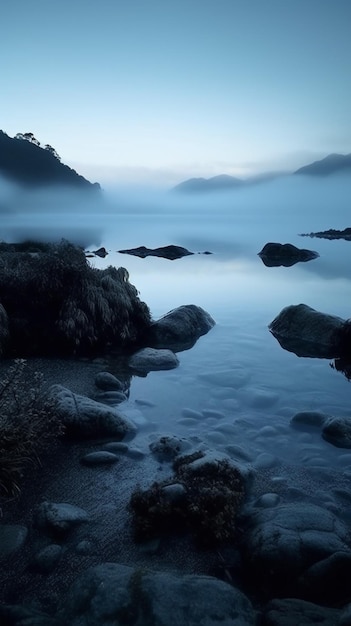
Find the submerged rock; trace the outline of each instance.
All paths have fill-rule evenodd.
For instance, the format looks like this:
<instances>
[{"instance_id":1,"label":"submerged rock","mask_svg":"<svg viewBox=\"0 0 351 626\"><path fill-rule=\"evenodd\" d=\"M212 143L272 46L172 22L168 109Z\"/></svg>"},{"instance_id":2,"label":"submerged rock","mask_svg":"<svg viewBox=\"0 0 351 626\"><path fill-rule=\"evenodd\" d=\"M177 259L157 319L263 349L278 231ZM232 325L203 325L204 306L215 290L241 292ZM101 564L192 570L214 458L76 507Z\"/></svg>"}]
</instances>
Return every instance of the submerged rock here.
<instances>
[{"instance_id":1,"label":"submerged rock","mask_svg":"<svg viewBox=\"0 0 351 626\"><path fill-rule=\"evenodd\" d=\"M270 331L278 341L283 348L300 356L306 357L329 358L340 356L343 352L349 352L351 348L350 335L350 323L336 316L319 312L305 304L286 306L268 327Z\"/></svg>"},{"instance_id":2,"label":"submerged rock","mask_svg":"<svg viewBox=\"0 0 351 626\"><path fill-rule=\"evenodd\" d=\"M165 258L169 260L175 260L189 255L193 255L194 253L189 251L185 248L175 245L167 245L169 246L160 247L153 249L142 246L135 248L131 249L119 250L118 252L122 254L128 254L142 258L146 258L148 256L152 256Z\"/></svg>"},{"instance_id":3,"label":"submerged rock","mask_svg":"<svg viewBox=\"0 0 351 626\"><path fill-rule=\"evenodd\" d=\"M289 243L285 244L275 243L270 243L266 244L258 254L265 265L269 267L280 266L289 267L299 262L306 262L320 256L316 251L305 249L301 249Z\"/></svg>"},{"instance_id":4,"label":"submerged rock","mask_svg":"<svg viewBox=\"0 0 351 626\"><path fill-rule=\"evenodd\" d=\"M176 352L190 348L195 344L199 337L207 333L215 325L215 321L205 310L198 306L194 305L184 305L172 310L158 320L151 323L145 338L145 343L152 347L170 349Z\"/></svg>"}]
</instances>

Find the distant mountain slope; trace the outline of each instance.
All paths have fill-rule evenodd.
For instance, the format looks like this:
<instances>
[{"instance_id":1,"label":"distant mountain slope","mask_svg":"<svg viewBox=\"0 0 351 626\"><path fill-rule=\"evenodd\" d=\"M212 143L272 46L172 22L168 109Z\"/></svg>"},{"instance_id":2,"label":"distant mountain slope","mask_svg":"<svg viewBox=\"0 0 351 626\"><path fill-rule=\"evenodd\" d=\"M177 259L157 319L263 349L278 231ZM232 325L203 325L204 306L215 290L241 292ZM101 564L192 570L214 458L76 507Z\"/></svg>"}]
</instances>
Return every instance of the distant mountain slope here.
<instances>
[{"instance_id":1,"label":"distant mountain slope","mask_svg":"<svg viewBox=\"0 0 351 626\"><path fill-rule=\"evenodd\" d=\"M351 154L346 155L336 154L331 154L321 160L316 161L297 170L293 174L298 174L318 176L327 176L339 173L351 174Z\"/></svg>"},{"instance_id":2,"label":"distant mountain slope","mask_svg":"<svg viewBox=\"0 0 351 626\"><path fill-rule=\"evenodd\" d=\"M202 192L213 191L221 189L230 189L239 187L244 184L244 180L227 175L219 175L208 179L204 178L192 178L179 184L173 188L174 191L189 192Z\"/></svg>"},{"instance_id":3,"label":"distant mountain slope","mask_svg":"<svg viewBox=\"0 0 351 626\"><path fill-rule=\"evenodd\" d=\"M54 150L50 151L41 147L25 139L12 138L2 131L0 131L0 175L18 183L28 186L39 186L58 185L74 187L87 190L90 189L100 189L100 185L96 183L93 184L80 175L74 170L60 162Z\"/></svg>"}]
</instances>

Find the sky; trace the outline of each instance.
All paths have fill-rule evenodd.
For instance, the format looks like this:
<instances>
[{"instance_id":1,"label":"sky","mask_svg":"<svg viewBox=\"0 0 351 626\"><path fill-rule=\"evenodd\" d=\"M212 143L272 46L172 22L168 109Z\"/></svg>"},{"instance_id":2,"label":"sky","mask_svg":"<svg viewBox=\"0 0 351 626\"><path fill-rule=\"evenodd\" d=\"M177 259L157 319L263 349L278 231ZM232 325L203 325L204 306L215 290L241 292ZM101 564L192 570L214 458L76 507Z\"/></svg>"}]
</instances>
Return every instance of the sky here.
<instances>
[{"instance_id":1,"label":"sky","mask_svg":"<svg viewBox=\"0 0 351 626\"><path fill-rule=\"evenodd\" d=\"M43 145L48 143L54 147L64 162L92 181L104 184L136 183L168 186L191 177L227 174L244 178L264 172L290 171L334 152L351 153L351 0L11 0L1 4L0 70L1 80L0 128L10 136L31 131Z\"/></svg>"}]
</instances>

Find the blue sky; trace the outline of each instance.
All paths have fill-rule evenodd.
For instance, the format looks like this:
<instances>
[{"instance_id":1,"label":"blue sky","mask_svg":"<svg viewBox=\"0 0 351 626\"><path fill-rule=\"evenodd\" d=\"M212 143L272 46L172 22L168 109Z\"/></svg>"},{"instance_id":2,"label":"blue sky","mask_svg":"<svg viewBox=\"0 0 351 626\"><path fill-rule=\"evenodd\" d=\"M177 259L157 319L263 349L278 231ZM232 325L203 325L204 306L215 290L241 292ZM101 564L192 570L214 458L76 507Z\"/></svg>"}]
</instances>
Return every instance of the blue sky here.
<instances>
[{"instance_id":1,"label":"blue sky","mask_svg":"<svg viewBox=\"0 0 351 626\"><path fill-rule=\"evenodd\" d=\"M18 132L33 132L40 142L53 145L64 161L92 180L121 182L132 181L173 184L191 176L209 176L222 173L245 176L265 171L290 170L333 152L351 153L351 0L6 0L1 9L0 68L1 72L0 127L12 137Z\"/></svg>"}]
</instances>

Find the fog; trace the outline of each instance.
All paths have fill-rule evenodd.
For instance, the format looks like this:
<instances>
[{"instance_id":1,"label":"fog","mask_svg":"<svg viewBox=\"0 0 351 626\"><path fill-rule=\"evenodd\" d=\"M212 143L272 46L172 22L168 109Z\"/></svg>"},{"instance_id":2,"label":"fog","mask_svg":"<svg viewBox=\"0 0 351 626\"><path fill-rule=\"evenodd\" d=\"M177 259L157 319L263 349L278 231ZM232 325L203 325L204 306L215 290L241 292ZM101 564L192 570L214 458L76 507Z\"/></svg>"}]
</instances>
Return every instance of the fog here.
<instances>
[{"instance_id":1,"label":"fog","mask_svg":"<svg viewBox=\"0 0 351 626\"><path fill-rule=\"evenodd\" d=\"M351 179L346 177L314 178L287 176L225 192L208 192L204 194L190 194L139 187L117 187L99 194L52 188L29 191L0 179L0 197L1 239L8 242L36 239L43 241L55 241L66 238L87 248L103 245L111 252L142 245L156 247L171 244L182 245L195 252L208 250L220 256L221 262L229 258L250 256L260 250L267 241L291 242L300 247L314 248L325 244L319 239L300 238L299 234L325 230L330 228L341 229L349 226Z\"/></svg>"}]
</instances>

